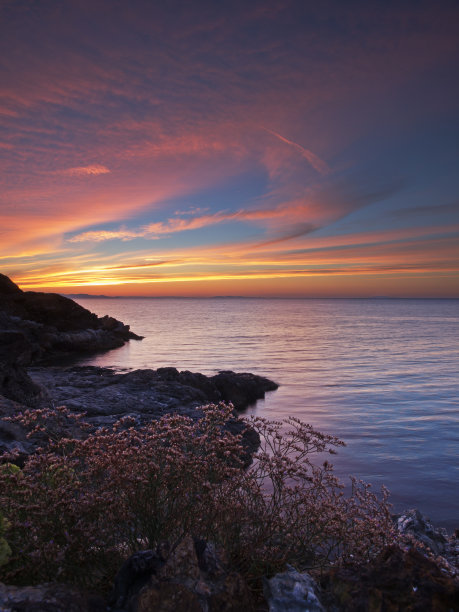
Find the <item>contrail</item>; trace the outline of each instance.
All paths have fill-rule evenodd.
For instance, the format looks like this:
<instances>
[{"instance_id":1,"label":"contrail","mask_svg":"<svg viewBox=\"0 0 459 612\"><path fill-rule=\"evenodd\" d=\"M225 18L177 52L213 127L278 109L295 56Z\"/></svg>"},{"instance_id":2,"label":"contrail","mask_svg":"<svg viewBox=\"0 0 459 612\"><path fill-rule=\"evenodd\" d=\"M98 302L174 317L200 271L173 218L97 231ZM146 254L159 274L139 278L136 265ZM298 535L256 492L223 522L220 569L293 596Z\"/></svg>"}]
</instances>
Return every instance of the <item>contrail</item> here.
<instances>
[{"instance_id":1,"label":"contrail","mask_svg":"<svg viewBox=\"0 0 459 612\"><path fill-rule=\"evenodd\" d=\"M291 146L297 150L310 164L315 170L322 174L327 174L331 171L329 167L326 162L321 159L311 151L273 131L267 128L263 127L263 129L277 138L283 142Z\"/></svg>"}]
</instances>

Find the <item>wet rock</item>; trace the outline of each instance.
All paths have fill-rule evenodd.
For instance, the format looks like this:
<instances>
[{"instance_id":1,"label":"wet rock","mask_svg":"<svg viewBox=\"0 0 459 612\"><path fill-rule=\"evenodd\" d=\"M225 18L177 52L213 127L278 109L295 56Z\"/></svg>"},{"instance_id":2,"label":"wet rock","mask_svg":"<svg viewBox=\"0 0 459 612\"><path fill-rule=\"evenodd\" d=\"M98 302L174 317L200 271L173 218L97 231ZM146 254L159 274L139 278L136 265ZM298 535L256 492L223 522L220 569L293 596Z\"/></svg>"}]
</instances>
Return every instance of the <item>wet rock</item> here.
<instances>
[{"instance_id":1,"label":"wet rock","mask_svg":"<svg viewBox=\"0 0 459 612\"><path fill-rule=\"evenodd\" d=\"M54 583L35 586L18 587L5 585L0 582L0 612L103 612L107 609L105 602L100 596L85 593L67 585Z\"/></svg>"},{"instance_id":2,"label":"wet rock","mask_svg":"<svg viewBox=\"0 0 459 612\"><path fill-rule=\"evenodd\" d=\"M299 573L291 566L287 566L287 571L276 575L269 580L265 578L263 584L263 591L269 607L269 612L324 612L324 609L317 595L318 587L314 580L307 572Z\"/></svg>"},{"instance_id":3,"label":"wet rock","mask_svg":"<svg viewBox=\"0 0 459 612\"><path fill-rule=\"evenodd\" d=\"M333 610L345 612L389 611L394 612L417 611L448 612L456 609L459 598L459 582L447 573L436 563L414 548L405 551L396 546L391 546L369 564L365 566L338 568L333 569L322 579L321 584L325 593L323 601Z\"/></svg>"},{"instance_id":4,"label":"wet rock","mask_svg":"<svg viewBox=\"0 0 459 612\"><path fill-rule=\"evenodd\" d=\"M138 552L124 564L115 581L115 588L110 601L110 610L118 612L194 612L215 611L228 612L253 611L253 602L251 594L245 582L238 573L231 571L225 559L222 551L217 551L212 544L201 541L194 541L190 536L186 536L175 549L171 550L165 543L155 551Z\"/></svg>"},{"instance_id":5,"label":"wet rock","mask_svg":"<svg viewBox=\"0 0 459 612\"><path fill-rule=\"evenodd\" d=\"M223 401L232 403L237 410L241 410L254 403L259 399L263 398L266 392L277 389L278 385L266 378L249 373L235 373L231 371L222 371L210 378L212 382L218 390Z\"/></svg>"}]
</instances>

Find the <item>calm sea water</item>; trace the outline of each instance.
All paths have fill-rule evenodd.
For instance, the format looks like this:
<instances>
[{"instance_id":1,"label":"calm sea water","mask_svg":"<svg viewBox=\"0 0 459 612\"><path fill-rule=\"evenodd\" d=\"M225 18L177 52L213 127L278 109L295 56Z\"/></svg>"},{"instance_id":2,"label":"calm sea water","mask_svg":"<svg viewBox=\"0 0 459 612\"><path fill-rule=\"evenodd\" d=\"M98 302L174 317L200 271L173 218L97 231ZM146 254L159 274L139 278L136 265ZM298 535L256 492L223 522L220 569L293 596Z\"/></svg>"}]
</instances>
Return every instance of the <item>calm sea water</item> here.
<instances>
[{"instance_id":1,"label":"calm sea water","mask_svg":"<svg viewBox=\"0 0 459 612\"><path fill-rule=\"evenodd\" d=\"M348 444L334 459L335 470L345 480L350 473L377 486L384 484L390 489L395 511L416 506L438 524L451 529L459 526L459 300L355 300L187 299L140 299L80 299L79 303L100 315L109 314L131 325L131 330L146 337L142 342L132 341L122 348L88 359L85 363L123 368L154 368L168 366L211 374L224 369L253 372L269 377L280 384L280 388L248 410L276 420L293 414L323 431L338 436Z\"/></svg>"}]
</instances>

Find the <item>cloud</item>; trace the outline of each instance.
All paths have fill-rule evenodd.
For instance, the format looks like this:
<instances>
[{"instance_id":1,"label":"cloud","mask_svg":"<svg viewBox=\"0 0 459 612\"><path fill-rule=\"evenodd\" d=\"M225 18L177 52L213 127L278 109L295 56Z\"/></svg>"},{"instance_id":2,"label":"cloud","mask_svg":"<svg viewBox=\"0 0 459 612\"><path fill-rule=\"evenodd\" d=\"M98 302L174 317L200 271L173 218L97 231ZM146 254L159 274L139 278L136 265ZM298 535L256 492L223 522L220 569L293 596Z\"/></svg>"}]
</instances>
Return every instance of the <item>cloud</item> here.
<instances>
[{"instance_id":1,"label":"cloud","mask_svg":"<svg viewBox=\"0 0 459 612\"><path fill-rule=\"evenodd\" d=\"M140 0L138 12L111 0L51 3L31 12L24 3L7 1L8 10L0 10L5 25L1 48L3 127L0 149L0 249L3 257L23 256L25 265L46 276L46 257L66 258L75 278L95 281L111 267L127 266L125 276L142 266L147 280L149 264L135 263L162 250L160 271L168 273L179 243L188 246L181 265L243 267L269 265L301 266L311 258L325 270L324 262L375 257L377 237L368 235L369 228L389 228L378 256L383 260L385 248L404 263L405 252L393 245L401 225L431 225L441 211L445 224L455 211L440 208L449 187L446 171L451 163L445 156L440 190L431 189L432 217L422 203L430 203L425 191L412 209L402 193L383 213L384 205L349 219L347 229L356 228L355 234L335 236L346 229L335 222L397 191L372 189L372 184L412 162L408 144L416 132L424 144L412 157L424 161L422 185L436 174L430 152L446 150L441 134L433 140L425 130L441 116L447 122L457 108L456 86L447 71L457 64L457 11L450 2L435 8L435 19L426 3L415 9L384 6L376 22L371 8L352 12L345 5L318 7L299 1L281 3L257 1L248 9L242 2L228 8L211 2L202 15L192 5L177 14L169 5ZM360 171L355 188L336 185L337 177ZM196 242L206 248L206 255L193 249ZM367 166L377 171L365 182ZM427 255L436 258L438 245ZM408 187L421 193L419 183ZM24 258L36 253L33 263ZM399 216L392 211L400 202Z\"/></svg>"},{"instance_id":2,"label":"cloud","mask_svg":"<svg viewBox=\"0 0 459 612\"><path fill-rule=\"evenodd\" d=\"M176 210L175 216L162 221L151 223L134 230L119 229L111 231L103 230L89 231L73 236L67 242L100 242L117 239L125 241L141 238L152 240L186 231L196 230L228 222L248 223L262 227L262 233L268 234L267 240L260 240L260 246L269 245L303 236L338 220L359 209L384 199L398 192L402 186L402 181L397 181L366 191L363 187L355 186L354 181L342 181L329 184L315 194L309 193L299 198L269 207L257 208L241 208L234 211L219 211L202 215L203 208L196 207L189 210L187 216L179 216Z\"/></svg>"},{"instance_id":3,"label":"cloud","mask_svg":"<svg viewBox=\"0 0 459 612\"><path fill-rule=\"evenodd\" d=\"M215 213L189 217L172 217L163 222L157 222L149 224L138 230L129 231L121 229L114 231L101 230L84 232L68 239L68 242L100 242L115 239L120 239L124 241L142 237L149 240L182 232L200 229L226 222L249 222L261 224L275 220L280 221L284 220L284 224L292 225L300 219L314 214L313 207L306 204L294 203L292 204L282 205L269 209L255 209L251 210L243 209L232 212L219 211ZM317 227L307 223L310 232ZM302 225L301 234L306 231Z\"/></svg>"},{"instance_id":4,"label":"cloud","mask_svg":"<svg viewBox=\"0 0 459 612\"><path fill-rule=\"evenodd\" d=\"M282 136L276 132L270 129L263 127L264 130L295 149L303 156L316 171L323 175L325 175L331 172L331 170L327 163L321 159L315 154L311 151L292 141Z\"/></svg>"},{"instance_id":5,"label":"cloud","mask_svg":"<svg viewBox=\"0 0 459 612\"><path fill-rule=\"evenodd\" d=\"M97 165L91 165L79 167L69 168L58 172L64 175L80 177L89 176L95 176L110 173L110 170L105 166L95 164Z\"/></svg>"},{"instance_id":6,"label":"cloud","mask_svg":"<svg viewBox=\"0 0 459 612\"><path fill-rule=\"evenodd\" d=\"M90 231L82 233L68 239L68 242L72 243L85 242L101 242L109 240L118 239L124 241L133 239L143 235L142 233L134 232L126 230L108 231L102 230L100 231Z\"/></svg>"}]
</instances>

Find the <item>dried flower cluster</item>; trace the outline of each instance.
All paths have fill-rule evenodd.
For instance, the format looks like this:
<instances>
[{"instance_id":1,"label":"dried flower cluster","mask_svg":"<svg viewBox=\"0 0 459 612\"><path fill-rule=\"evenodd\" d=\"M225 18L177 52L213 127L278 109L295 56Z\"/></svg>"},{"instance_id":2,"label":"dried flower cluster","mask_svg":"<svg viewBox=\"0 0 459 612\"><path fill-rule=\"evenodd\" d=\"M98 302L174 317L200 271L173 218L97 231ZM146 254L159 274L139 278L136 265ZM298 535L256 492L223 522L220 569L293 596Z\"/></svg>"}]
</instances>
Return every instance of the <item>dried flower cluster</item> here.
<instances>
[{"instance_id":1,"label":"dried flower cluster","mask_svg":"<svg viewBox=\"0 0 459 612\"><path fill-rule=\"evenodd\" d=\"M298 569L315 568L351 559L361 561L369 559L395 538L385 491L380 501L364 483L354 482L351 494L346 496L329 463L320 456L343 444L336 438L324 435L294 418L282 423L252 417L247 424L258 432L262 442L251 466L244 470L241 435L233 435L224 427L233 416L231 405L205 405L199 420L177 415L168 415L141 428L134 428L128 419L121 419L113 429L100 429L83 439L74 436L58 437L56 425L73 417L64 407L46 412L30 411L16 418L47 441L47 445L29 458L22 470L0 469L0 510L8 527L5 535L12 552L8 562L0 568L0 581L23 583L63 580L96 587L112 579L122 560L136 550L153 547L162 540L177 541L187 533L222 544L232 562L251 582L284 568L286 563L294 564Z\"/></svg>"}]
</instances>

